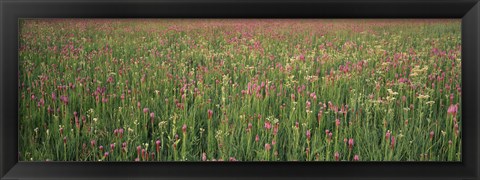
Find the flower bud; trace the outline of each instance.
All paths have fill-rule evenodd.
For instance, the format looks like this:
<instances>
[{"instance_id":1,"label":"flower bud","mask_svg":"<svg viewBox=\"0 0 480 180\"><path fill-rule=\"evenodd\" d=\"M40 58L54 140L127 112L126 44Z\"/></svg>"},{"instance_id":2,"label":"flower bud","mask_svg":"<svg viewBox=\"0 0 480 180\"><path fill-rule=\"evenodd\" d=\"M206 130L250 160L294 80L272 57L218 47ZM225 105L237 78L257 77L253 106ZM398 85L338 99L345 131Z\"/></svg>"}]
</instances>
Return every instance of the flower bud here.
<instances>
[{"instance_id":1,"label":"flower bud","mask_svg":"<svg viewBox=\"0 0 480 180\"><path fill-rule=\"evenodd\" d=\"M354 155L354 159L352 160L356 161L359 161L359 156L358 155Z\"/></svg>"},{"instance_id":2,"label":"flower bud","mask_svg":"<svg viewBox=\"0 0 480 180\"><path fill-rule=\"evenodd\" d=\"M336 161L339 161L340 155L338 152L335 152L334 155Z\"/></svg>"}]
</instances>

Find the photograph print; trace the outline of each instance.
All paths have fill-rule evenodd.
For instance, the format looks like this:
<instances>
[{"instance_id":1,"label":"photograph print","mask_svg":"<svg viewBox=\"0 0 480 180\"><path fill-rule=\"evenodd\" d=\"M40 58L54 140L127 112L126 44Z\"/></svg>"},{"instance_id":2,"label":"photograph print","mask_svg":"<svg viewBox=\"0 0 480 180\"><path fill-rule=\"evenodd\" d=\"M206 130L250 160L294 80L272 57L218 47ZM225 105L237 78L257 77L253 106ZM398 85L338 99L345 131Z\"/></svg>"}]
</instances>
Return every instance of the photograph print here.
<instances>
[{"instance_id":1,"label":"photograph print","mask_svg":"<svg viewBox=\"0 0 480 180\"><path fill-rule=\"evenodd\" d=\"M354 162L375 161L412 162L423 161L462 162L462 94L461 19L50 19L19 19L18 130L19 161L55 161L68 162L83 161L176 162L239 161L254 162L331 161Z\"/></svg>"}]
</instances>

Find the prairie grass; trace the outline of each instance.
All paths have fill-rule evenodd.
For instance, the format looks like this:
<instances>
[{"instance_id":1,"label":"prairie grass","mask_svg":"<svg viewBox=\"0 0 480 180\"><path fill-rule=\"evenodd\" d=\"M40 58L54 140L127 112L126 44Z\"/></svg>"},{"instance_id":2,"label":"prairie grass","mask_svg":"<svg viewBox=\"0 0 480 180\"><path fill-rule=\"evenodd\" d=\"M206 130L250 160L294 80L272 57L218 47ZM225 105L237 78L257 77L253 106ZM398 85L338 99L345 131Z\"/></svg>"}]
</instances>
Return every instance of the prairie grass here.
<instances>
[{"instance_id":1,"label":"prairie grass","mask_svg":"<svg viewBox=\"0 0 480 180\"><path fill-rule=\"evenodd\" d=\"M30 19L20 21L19 80L19 161L461 161L461 29L459 20L381 20L340 20L238 19L234 20L204 19L115 20L111 19Z\"/></svg>"}]
</instances>

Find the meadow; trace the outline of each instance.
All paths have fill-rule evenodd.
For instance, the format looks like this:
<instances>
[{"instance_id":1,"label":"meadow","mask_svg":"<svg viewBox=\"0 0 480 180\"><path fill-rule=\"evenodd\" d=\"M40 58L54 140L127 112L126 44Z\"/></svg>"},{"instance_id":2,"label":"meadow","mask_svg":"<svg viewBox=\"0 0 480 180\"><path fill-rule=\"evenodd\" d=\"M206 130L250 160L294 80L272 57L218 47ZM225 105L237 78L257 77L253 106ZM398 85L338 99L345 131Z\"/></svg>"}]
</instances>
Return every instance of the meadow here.
<instances>
[{"instance_id":1,"label":"meadow","mask_svg":"<svg viewBox=\"0 0 480 180\"><path fill-rule=\"evenodd\" d=\"M452 19L378 20L318 19L90 19L24 19L20 21L18 93L19 161L26 161L447 161L462 161L461 74L461 21Z\"/></svg>"}]
</instances>

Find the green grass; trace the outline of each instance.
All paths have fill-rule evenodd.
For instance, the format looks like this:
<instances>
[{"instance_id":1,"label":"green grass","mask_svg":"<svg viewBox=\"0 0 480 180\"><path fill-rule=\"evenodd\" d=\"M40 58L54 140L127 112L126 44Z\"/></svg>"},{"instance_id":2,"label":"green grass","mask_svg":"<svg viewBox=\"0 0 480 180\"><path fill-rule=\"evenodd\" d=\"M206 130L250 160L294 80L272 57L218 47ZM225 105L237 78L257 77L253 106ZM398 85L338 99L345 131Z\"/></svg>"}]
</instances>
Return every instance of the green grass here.
<instances>
[{"instance_id":1,"label":"green grass","mask_svg":"<svg viewBox=\"0 0 480 180\"><path fill-rule=\"evenodd\" d=\"M165 19L160 20L57 19L53 20L24 20L20 21L19 88L19 152L21 161L201 161L204 156L206 160L273 161L336 161L335 153L340 161L353 161L356 154L360 161L461 161L461 29L459 20L216 20ZM448 107L458 104L458 113L447 113ZM62 102L60 96L68 96L68 103ZM349 138L354 142L350 149ZM213 112L209 119L209 109Z\"/></svg>"}]
</instances>

